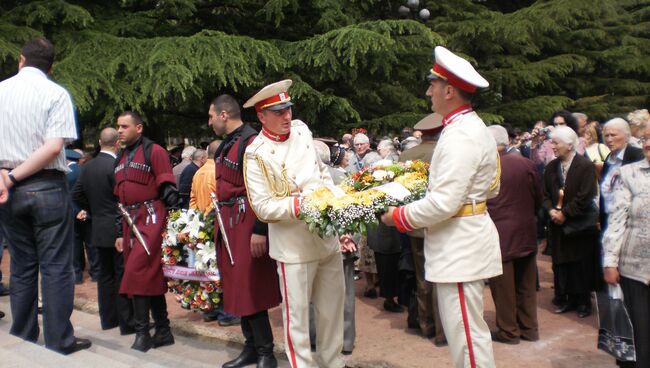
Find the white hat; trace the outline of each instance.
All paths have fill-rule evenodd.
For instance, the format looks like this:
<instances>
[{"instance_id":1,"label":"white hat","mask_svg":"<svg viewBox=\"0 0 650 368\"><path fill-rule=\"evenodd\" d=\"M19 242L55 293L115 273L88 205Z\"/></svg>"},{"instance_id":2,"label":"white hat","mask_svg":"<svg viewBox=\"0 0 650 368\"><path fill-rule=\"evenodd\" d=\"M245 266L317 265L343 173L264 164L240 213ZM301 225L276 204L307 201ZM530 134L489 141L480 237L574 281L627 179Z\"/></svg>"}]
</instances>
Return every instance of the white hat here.
<instances>
[{"instance_id":1,"label":"white hat","mask_svg":"<svg viewBox=\"0 0 650 368\"><path fill-rule=\"evenodd\" d=\"M413 129L423 131L434 130L443 127L442 120L443 122L443 116L437 113L433 113L426 116L417 123L415 125Z\"/></svg>"},{"instance_id":2,"label":"white hat","mask_svg":"<svg viewBox=\"0 0 650 368\"><path fill-rule=\"evenodd\" d=\"M292 84L292 80L288 79L265 86L264 88L263 88L247 101L243 106L245 108L255 106L256 111L260 111L264 109L273 110L281 110L293 105L290 97L287 91Z\"/></svg>"},{"instance_id":3,"label":"white hat","mask_svg":"<svg viewBox=\"0 0 650 368\"><path fill-rule=\"evenodd\" d=\"M450 84L460 89L473 94L477 88L488 88L489 82L480 75L468 61L456 55L447 49L441 46L437 46L434 50L435 59L435 63L433 67L430 71L429 80L442 79L446 81Z\"/></svg>"}]
</instances>

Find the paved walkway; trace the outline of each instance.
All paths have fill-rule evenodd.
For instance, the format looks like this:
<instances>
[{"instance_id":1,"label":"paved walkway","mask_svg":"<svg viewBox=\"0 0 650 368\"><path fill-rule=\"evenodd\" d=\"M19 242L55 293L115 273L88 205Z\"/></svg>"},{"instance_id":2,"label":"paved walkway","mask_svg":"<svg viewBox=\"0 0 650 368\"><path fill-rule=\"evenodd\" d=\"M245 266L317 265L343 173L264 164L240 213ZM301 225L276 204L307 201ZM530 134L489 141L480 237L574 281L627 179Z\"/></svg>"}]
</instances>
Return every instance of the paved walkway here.
<instances>
[{"instance_id":1,"label":"paved walkway","mask_svg":"<svg viewBox=\"0 0 650 368\"><path fill-rule=\"evenodd\" d=\"M91 349L90 353L75 354L80 360L99 363L106 358L119 358L122 366L180 366L178 359L192 359L190 366L215 366L235 355L242 340L239 327L219 327L216 322L204 324L200 314L187 311L181 308L172 295L167 296L172 325L177 336L184 335L189 337L179 338L180 343L144 355L130 350L131 338L120 337L116 331L100 331L98 325L95 284L87 278L83 285L77 285L75 305L77 309L73 314L73 322L81 337L91 337L98 351ZM541 340L533 343L523 341L518 345L494 344L497 366L505 368L547 368L615 368L614 359L596 349L597 323L595 315L581 320L573 313L558 315L552 313L552 276L549 257L540 256L538 260L542 289L538 294L538 312ZM382 367L411 368L452 367L448 349L433 346L432 341L421 337L406 328L406 313L396 314L383 312L381 299L369 299L361 297L364 280L356 282L357 292L356 310L357 326L357 341L354 353L346 358L349 365L356 367ZM8 320L0 321L0 362L7 362L14 352L20 352L21 359L14 366L44 366L59 367L68 359L31 344L23 343L8 335ZM280 309L276 308L270 312L278 352L281 356L283 347ZM488 288L485 292L485 315L490 327L494 328L495 313ZM2 262L3 275L8 275L9 256L6 252ZM0 310L8 311L8 296L0 299ZM91 354L100 354L104 358L96 358ZM216 341L227 341L226 345ZM39 358L41 353L46 358Z\"/></svg>"}]
</instances>

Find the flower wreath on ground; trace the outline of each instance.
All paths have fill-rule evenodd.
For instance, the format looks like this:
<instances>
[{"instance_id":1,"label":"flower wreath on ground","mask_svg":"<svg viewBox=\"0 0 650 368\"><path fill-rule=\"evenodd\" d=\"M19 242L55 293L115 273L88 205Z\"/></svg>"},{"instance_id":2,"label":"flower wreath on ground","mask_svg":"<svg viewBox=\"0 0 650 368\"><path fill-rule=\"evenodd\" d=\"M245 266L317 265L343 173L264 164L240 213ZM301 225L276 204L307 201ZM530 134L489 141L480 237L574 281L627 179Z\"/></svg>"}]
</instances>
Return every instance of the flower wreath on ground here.
<instances>
[{"instance_id":1,"label":"flower wreath on ground","mask_svg":"<svg viewBox=\"0 0 650 368\"><path fill-rule=\"evenodd\" d=\"M216 252L214 240L214 214L207 215L194 209L187 210L173 210L169 212L166 230L163 234L162 251L162 261L164 274L167 279L168 290L175 295L182 308L207 312L214 310L221 300L221 282L216 260Z\"/></svg>"},{"instance_id":2,"label":"flower wreath on ground","mask_svg":"<svg viewBox=\"0 0 650 368\"><path fill-rule=\"evenodd\" d=\"M421 160L407 161L403 163L394 163L390 161L383 160L376 163L371 167L364 168L345 180L337 187L321 187L306 196L300 206L300 218L307 223L310 231L317 234L321 237L340 236L346 234L361 233L366 235L368 227L376 227L379 223L378 216L385 212L389 206L395 206L409 203L422 198L426 193L428 184L429 164Z\"/></svg>"}]
</instances>

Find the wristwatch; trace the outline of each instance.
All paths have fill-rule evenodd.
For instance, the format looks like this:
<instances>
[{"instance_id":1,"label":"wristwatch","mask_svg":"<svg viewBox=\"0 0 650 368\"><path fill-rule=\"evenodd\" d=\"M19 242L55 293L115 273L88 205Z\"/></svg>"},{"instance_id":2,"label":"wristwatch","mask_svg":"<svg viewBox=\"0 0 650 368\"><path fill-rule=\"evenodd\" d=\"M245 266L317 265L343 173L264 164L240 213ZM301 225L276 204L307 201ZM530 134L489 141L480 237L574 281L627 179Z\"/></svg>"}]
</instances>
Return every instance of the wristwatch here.
<instances>
[{"instance_id":1,"label":"wristwatch","mask_svg":"<svg viewBox=\"0 0 650 368\"><path fill-rule=\"evenodd\" d=\"M18 181L14 176L12 171L11 171L7 173L7 175L14 186L18 184Z\"/></svg>"}]
</instances>

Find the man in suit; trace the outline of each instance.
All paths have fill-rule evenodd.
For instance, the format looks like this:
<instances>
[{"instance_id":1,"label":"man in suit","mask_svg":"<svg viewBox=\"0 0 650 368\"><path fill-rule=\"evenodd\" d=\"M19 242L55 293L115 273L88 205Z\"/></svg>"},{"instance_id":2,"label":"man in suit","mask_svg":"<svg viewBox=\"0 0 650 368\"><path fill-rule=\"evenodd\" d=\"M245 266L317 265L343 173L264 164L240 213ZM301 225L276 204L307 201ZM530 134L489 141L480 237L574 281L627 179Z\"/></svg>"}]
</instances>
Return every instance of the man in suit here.
<instances>
[{"instance_id":1,"label":"man in suit","mask_svg":"<svg viewBox=\"0 0 650 368\"><path fill-rule=\"evenodd\" d=\"M438 308L437 295L435 284L425 279L424 233L424 229L417 229L408 233L410 243L413 256L416 275L417 316L419 325L422 335L428 338L434 337L434 345L439 346L447 345ZM434 113L425 117L413 127L421 133L421 143L403 152L399 158L400 163L410 160L421 160L425 162L430 162L438 139L443 128L442 123L443 118L440 114Z\"/></svg>"},{"instance_id":2,"label":"man in suit","mask_svg":"<svg viewBox=\"0 0 650 368\"><path fill-rule=\"evenodd\" d=\"M86 256L88 256L89 266L89 274L94 282L98 276L99 270L99 261L95 250L91 244L91 224L90 217L82 219L76 218L74 224L74 239L73 266L75 274L75 284L83 284L83 274L86 264ZM70 171L66 176L69 192L72 192L80 176L82 154L72 149L65 149L66 162ZM76 202L73 201L73 211L76 216L81 209Z\"/></svg>"},{"instance_id":3,"label":"man in suit","mask_svg":"<svg viewBox=\"0 0 650 368\"><path fill-rule=\"evenodd\" d=\"M122 335L134 333L133 320L133 310L131 302L126 296L118 294L124 268L122 253L115 250L117 205L117 200L112 192L115 184L114 171L116 153L119 148L118 132L113 128L104 128L100 134L99 143L101 150L96 157L82 166L80 176L72 191L73 200L82 209L77 215L77 219L83 221L89 219L92 215L92 226L91 245L96 248L99 258L100 267L97 286L100 321L102 329L110 329L119 326Z\"/></svg>"},{"instance_id":4,"label":"man in suit","mask_svg":"<svg viewBox=\"0 0 650 368\"><path fill-rule=\"evenodd\" d=\"M182 172L177 183L180 197L182 202L181 207L186 209L189 208L191 189L192 191L192 181L195 174L205 163L207 160L208 156L206 151L202 149L196 149L191 157L192 160L188 166Z\"/></svg>"},{"instance_id":5,"label":"man in suit","mask_svg":"<svg viewBox=\"0 0 650 368\"><path fill-rule=\"evenodd\" d=\"M503 274L489 279L491 292L495 303L497 331L491 334L494 341L510 344L518 344L520 340L535 341L539 339L536 307L536 252L537 248L536 235L536 220L535 215L541 206L542 198L540 180L534 163L521 155L508 153L509 137L507 130L498 124L488 127L498 147L501 166L501 189L498 196L488 201L488 211L498 230L502 257Z\"/></svg>"}]
</instances>

